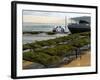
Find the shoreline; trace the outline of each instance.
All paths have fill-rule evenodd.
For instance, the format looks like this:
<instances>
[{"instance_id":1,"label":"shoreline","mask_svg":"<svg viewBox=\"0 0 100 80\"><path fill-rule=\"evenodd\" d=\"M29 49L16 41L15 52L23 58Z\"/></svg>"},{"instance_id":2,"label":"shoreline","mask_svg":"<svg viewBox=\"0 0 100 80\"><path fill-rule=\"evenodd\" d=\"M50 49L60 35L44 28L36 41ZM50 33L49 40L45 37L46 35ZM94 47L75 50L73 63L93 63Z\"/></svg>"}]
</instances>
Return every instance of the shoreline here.
<instances>
[{"instance_id":1,"label":"shoreline","mask_svg":"<svg viewBox=\"0 0 100 80\"><path fill-rule=\"evenodd\" d=\"M45 40L54 39L59 37L68 36L67 32L66 34L60 34L60 33L52 35L48 35L44 33L39 33L41 34L33 34L35 35L27 34L23 34L23 44L32 43L32 42Z\"/></svg>"}]
</instances>

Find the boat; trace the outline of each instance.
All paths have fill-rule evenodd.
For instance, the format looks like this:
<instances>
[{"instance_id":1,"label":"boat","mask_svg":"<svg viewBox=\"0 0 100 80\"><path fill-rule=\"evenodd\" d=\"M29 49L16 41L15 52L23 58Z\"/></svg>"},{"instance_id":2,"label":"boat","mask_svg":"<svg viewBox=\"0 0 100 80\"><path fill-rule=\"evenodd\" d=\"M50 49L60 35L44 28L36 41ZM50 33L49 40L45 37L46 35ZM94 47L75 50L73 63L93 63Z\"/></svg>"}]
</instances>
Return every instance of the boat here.
<instances>
[{"instance_id":1,"label":"boat","mask_svg":"<svg viewBox=\"0 0 100 80\"><path fill-rule=\"evenodd\" d=\"M90 31L90 22L89 22L89 19L88 19L89 17L85 17L85 19L83 21L82 18L84 18L84 17L81 17L79 19L78 18L75 18L75 19L78 19L78 22L77 23L72 23L68 25L68 28L70 30L71 33L80 33L80 32L87 32ZM85 20L85 19L87 19ZM87 21L88 20L88 21Z\"/></svg>"},{"instance_id":2,"label":"boat","mask_svg":"<svg viewBox=\"0 0 100 80\"><path fill-rule=\"evenodd\" d=\"M65 25L59 25L52 29L54 30L51 31L58 33L62 33L67 34L65 33L70 34L70 32L67 26L67 18L65 16Z\"/></svg>"}]
</instances>

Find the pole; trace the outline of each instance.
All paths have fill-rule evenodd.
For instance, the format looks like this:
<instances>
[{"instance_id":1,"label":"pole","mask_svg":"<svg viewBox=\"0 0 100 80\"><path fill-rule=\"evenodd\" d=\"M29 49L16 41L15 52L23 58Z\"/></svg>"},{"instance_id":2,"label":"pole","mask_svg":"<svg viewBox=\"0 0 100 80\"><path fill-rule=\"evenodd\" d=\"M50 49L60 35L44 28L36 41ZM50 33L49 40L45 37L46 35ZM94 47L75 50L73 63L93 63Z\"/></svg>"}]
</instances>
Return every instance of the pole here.
<instances>
[{"instance_id":1,"label":"pole","mask_svg":"<svg viewBox=\"0 0 100 80\"><path fill-rule=\"evenodd\" d=\"M67 22L67 17L65 15L65 30L66 32Z\"/></svg>"}]
</instances>

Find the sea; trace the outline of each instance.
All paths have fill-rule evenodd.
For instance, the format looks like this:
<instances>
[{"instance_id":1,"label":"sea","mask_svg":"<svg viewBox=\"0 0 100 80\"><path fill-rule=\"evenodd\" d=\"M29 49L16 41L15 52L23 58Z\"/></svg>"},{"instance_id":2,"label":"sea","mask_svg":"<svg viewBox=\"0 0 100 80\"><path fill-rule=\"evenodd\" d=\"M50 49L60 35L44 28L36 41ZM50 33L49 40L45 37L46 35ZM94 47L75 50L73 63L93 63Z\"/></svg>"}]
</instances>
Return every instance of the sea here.
<instances>
[{"instance_id":1,"label":"sea","mask_svg":"<svg viewBox=\"0 0 100 80\"><path fill-rule=\"evenodd\" d=\"M45 40L57 38L55 37L66 36L69 34L66 34L62 33L64 34L59 33L54 35L48 35L45 33L41 33L39 34L23 34L22 38L22 42L23 44L30 43L37 41ZM29 24L23 24L22 31L25 32L39 31L47 32L51 32L53 29L54 28L58 26L62 26L64 29L64 25L60 25L48 24L31 24L27 23ZM70 30L67 29L66 31L68 32Z\"/></svg>"}]
</instances>

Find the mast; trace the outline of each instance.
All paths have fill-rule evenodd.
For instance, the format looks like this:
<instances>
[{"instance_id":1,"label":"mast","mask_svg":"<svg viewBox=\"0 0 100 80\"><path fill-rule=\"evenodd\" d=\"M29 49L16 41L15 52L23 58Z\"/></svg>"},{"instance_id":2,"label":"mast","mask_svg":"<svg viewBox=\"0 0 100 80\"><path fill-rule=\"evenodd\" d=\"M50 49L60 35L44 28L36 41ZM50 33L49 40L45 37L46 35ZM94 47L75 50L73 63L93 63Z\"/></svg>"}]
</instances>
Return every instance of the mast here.
<instances>
[{"instance_id":1,"label":"mast","mask_svg":"<svg viewBox=\"0 0 100 80\"><path fill-rule=\"evenodd\" d=\"M65 15L65 31L66 33L67 23L67 17Z\"/></svg>"},{"instance_id":2,"label":"mast","mask_svg":"<svg viewBox=\"0 0 100 80\"><path fill-rule=\"evenodd\" d=\"M68 28L68 19L66 15L65 17L65 32L71 33L70 32Z\"/></svg>"}]
</instances>

